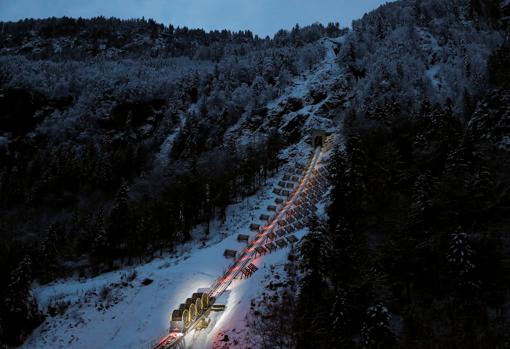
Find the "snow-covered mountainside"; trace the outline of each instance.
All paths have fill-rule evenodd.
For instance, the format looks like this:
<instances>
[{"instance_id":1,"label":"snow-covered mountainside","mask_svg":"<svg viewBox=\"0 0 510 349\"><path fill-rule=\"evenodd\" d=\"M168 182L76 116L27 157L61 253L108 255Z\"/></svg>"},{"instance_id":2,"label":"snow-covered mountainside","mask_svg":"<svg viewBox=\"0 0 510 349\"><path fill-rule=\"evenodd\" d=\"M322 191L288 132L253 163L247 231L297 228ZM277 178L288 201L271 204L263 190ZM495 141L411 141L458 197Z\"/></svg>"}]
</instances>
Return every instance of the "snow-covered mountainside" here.
<instances>
[{"instance_id":1,"label":"snow-covered mountainside","mask_svg":"<svg viewBox=\"0 0 510 349\"><path fill-rule=\"evenodd\" d=\"M259 270L248 280L236 280L225 295L226 311L212 316L210 327L188 340L193 348L272 348L274 343L283 348L379 347L408 346L464 347L466 343L501 343L506 337L499 327L508 322L504 290L507 264L504 232L508 207L509 92L508 3L495 0L402 0L386 4L343 29L337 24L316 24L277 33L273 38L260 38L249 32L191 30L138 20L52 18L0 24L0 281L0 344L30 348L137 348L167 332L170 312L197 288L208 287L229 263L222 255L225 248L238 249L237 234L245 231L274 199L271 189L288 167L304 160L313 145L312 132L318 128L334 135L338 143L331 156L331 195L323 201L314 225L298 231L297 250L282 249L259 260ZM474 314L485 314L477 325L481 335L471 338Z\"/></svg>"},{"instance_id":2,"label":"snow-covered mountainside","mask_svg":"<svg viewBox=\"0 0 510 349\"><path fill-rule=\"evenodd\" d=\"M192 230L192 242L178 246L175 252L142 265L122 269L91 278L65 279L34 288L33 293L42 309L52 309L52 314L28 339L21 348L140 348L163 336L169 329L169 319L172 311L189 296L190 292L209 287L225 270L232 262L223 256L224 249L240 250L245 243L237 241L238 233L249 233L250 223L259 223L259 215L268 213L267 206L273 205L277 196L272 191L284 172L298 163L302 163L311 150L310 139L312 129L321 129L330 133L337 133L336 125L329 117L325 117L319 112L327 99L327 90L340 77L333 48L341 39L323 40L326 52L324 61L313 70L292 82L285 94L267 105L269 115L281 114L282 134L286 132L300 132L296 144L286 148L279 153L279 158L284 164L255 194L227 207L224 220L214 219L209 225L209 235L205 236L206 225L198 224ZM258 271L249 279L235 280L218 302L226 305L226 311L212 316L210 324L207 329L189 334L186 343L191 348L209 348L216 347L243 348L245 338L251 336L248 320L252 301L263 296L271 282L277 281L275 269L281 268L287 262L289 247L257 259ZM236 137L240 144L249 144L271 120L265 120L258 130L248 133L244 120L227 131L225 138ZM306 102L310 89L320 90L324 95L321 100ZM324 216L324 201L319 206L318 216ZM303 119L299 126L288 127L296 119ZM299 239L307 232L307 227L295 234ZM285 112L290 103L296 103L291 111ZM151 279L150 285L143 285L146 279ZM225 334L229 340L225 342Z\"/></svg>"},{"instance_id":3,"label":"snow-covered mountainside","mask_svg":"<svg viewBox=\"0 0 510 349\"><path fill-rule=\"evenodd\" d=\"M327 49L321 41L326 37L337 37L346 31L335 25L317 25L281 32L272 39L261 39L249 33L211 32L156 26L150 21L120 21L97 18L90 20L56 19L2 24L0 63L0 192L2 247L2 278L8 285L1 309L12 320L2 325L10 343L18 343L42 318L29 291L34 275L42 283L77 273L88 275L101 273L138 260L173 250L191 239L192 227L216 219L225 220L227 206L257 192L268 178L274 176L283 163L278 154L308 137L310 128L322 123L331 128L333 115L314 116L305 108L309 103L288 96L294 82L320 70ZM162 48L151 53L146 45ZM279 114L270 123L269 112Z\"/></svg>"}]
</instances>

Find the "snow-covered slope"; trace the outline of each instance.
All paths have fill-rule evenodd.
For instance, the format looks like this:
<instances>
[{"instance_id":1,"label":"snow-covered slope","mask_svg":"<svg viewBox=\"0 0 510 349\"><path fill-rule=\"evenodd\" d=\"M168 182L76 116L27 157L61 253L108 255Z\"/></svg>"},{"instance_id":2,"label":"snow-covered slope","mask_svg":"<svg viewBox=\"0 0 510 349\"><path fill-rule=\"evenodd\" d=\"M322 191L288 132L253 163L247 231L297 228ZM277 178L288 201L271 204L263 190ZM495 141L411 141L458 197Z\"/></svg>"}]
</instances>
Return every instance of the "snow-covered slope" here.
<instances>
[{"instance_id":1,"label":"snow-covered slope","mask_svg":"<svg viewBox=\"0 0 510 349\"><path fill-rule=\"evenodd\" d=\"M269 194L276 178L274 178L257 194L228 208L226 224L215 223L211 231L212 239L205 248L198 243L183 246L179 257L167 256L138 267L120 270L84 280L63 280L34 289L35 296L43 307L55 302L71 302L64 314L49 318L32 335L21 348L139 348L147 342L160 336L168 330L170 312L188 297L190 293L200 288L209 287L231 262L222 255L226 248L239 250L244 246L237 241L237 233L247 232L250 223L257 220L259 214L274 198ZM154 280L150 285L143 286L142 281L147 278ZM129 275L136 272L136 278L128 281ZM201 235L201 230L199 226L195 230L197 236ZM107 287L110 291L105 295ZM220 239L226 234L226 238Z\"/></svg>"},{"instance_id":2,"label":"snow-covered slope","mask_svg":"<svg viewBox=\"0 0 510 349\"><path fill-rule=\"evenodd\" d=\"M225 249L241 250L245 245L237 241L237 233L247 233L249 224L258 221L258 217L275 198L271 190L280 176L276 176L260 192L228 208L226 224L215 223L211 233L213 237L205 247L197 243L181 247L180 257L167 256L137 267L120 270L84 280L63 280L36 288L33 292L42 306L59 303L68 302L68 306L63 314L48 318L42 326L35 331L21 348L140 348L152 340L161 336L168 330L170 313L194 291L209 287L231 262L222 255ZM187 344L194 348L210 348L220 331L242 329L244 318L249 309L251 299L257 296L265 286L264 281L270 265L285 263L289 248L285 248L257 260L258 270L251 279L235 280L220 301L227 305L226 311L213 317L211 325L202 333L191 333ZM295 149L288 152L299 160L305 158L306 152ZM147 278L153 282L146 286L141 283ZM201 233L201 227L196 227L195 231L197 238ZM301 238L305 230L297 232L296 236Z\"/></svg>"},{"instance_id":3,"label":"snow-covered slope","mask_svg":"<svg viewBox=\"0 0 510 349\"><path fill-rule=\"evenodd\" d=\"M249 233L249 225L253 222L259 223L259 215L266 212L267 205L274 203L275 196L271 191L287 167L292 166L297 162L303 162L311 149L306 136L299 142L281 152L281 157L288 163L260 191L238 203L228 206L226 222L214 221L211 225L211 232L207 242L203 244L197 241L205 241L202 226L194 227L194 242L180 247L175 256L164 256L144 265L123 269L83 280L62 280L34 289L34 294L43 310L50 306L63 309L54 316L49 316L24 344L22 349L37 348L140 348L148 345L152 340L162 337L168 330L170 313L193 292L201 288L207 288L219 277L232 262L222 256L225 249L241 250L245 245L237 241L237 233ZM245 332L245 318L250 308L251 299L259 297L271 276L270 266L286 263L289 248L285 248L257 260L259 270L249 279L235 280L219 301L226 303L226 311L212 316L210 326L201 332L190 333L187 337L187 345L193 348L212 348L215 341L225 333L238 334ZM332 41L325 41L328 51L326 59L320 68L294 82L287 95L267 106L271 112L280 112L283 100L293 97L305 100L310 90L320 84L325 90L340 73L334 62L333 45ZM305 135L312 128L324 128L332 130L335 126L330 117L321 116L316 112L328 97L313 106L305 102L300 109L282 116L287 123L301 113L306 113L307 117L302 129ZM307 229L296 232L296 237L301 238ZM148 286L143 284L146 279L153 280Z\"/></svg>"},{"instance_id":4,"label":"snow-covered slope","mask_svg":"<svg viewBox=\"0 0 510 349\"><path fill-rule=\"evenodd\" d=\"M267 117L260 121L255 128L251 127L254 122L250 120L242 119L225 133L225 141L234 140L240 144L247 144L260 136L264 137L267 130L277 125L282 135L288 139L295 137L295 130L299 128L298 134L303 137L305 141L309 141L310 131L314 129L333 130L339 126L337 118L348 99L346 95L347 83L344 78L341 66L336 63L335 48L343 42L344 37L322 39L326 51L324 60L308 73L294 80L282 95L267 104Z\"/></svg>"}]
</instances>

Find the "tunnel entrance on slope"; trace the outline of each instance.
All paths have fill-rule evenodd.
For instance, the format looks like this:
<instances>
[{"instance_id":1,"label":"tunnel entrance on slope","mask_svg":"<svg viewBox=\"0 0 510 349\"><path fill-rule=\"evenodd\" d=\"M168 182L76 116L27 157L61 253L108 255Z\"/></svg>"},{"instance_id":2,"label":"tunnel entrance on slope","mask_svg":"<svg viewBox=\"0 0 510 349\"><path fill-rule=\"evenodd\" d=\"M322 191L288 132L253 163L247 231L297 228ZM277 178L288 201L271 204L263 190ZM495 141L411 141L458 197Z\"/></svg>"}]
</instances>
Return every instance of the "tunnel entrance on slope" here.
<instances>
[{"instance_id":1,"label":"tunnel entrance on slope","mask_svg":"<svg viewBox=\"0 0 510 349\"><path fill-rule=\"evenodd\" d=\"M317 129L313 129L312 132L312 145L314 148L323 146L327 136L327 133L323 130Z\"/></svg>"}]
</instances>

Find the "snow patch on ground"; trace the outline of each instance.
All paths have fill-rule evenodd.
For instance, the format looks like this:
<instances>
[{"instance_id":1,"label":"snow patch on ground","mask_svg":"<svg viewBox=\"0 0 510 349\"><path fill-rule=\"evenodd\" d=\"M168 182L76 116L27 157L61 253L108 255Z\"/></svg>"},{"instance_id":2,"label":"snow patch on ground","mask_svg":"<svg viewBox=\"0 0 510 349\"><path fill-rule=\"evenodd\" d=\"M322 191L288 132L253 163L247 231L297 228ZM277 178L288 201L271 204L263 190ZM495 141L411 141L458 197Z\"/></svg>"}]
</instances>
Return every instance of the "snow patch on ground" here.
<instances>
[{"instance_id":1,"label":"snow patch on ground","mask_svg":"<svg viewBox=\"0 0 510 349\"><path fill-rule=\"evenodd\" d=\"M4 136L1 136L0 134L0 146L3 145L8 145L9 143L9 138Z\"/></svg>"},{"instance_id":2,"label":"snow patch on ground","mask_svg":"<svg viewBox=\"0 0 510 349\"><path fill-rule=\"evenodd\" d=\"M173 146L175 139L179 133L179 132L183 127L185 123L185 118L181 113L179 116L179 125L174 129L170 133L161 145L159 153L156 156L156 160L159 165L163 167L167 165L169 156Z\"/></svg>"},{"instance_id":3,"label":"snow patch on ground","mask_svg":"<svg viewBox=\"0 0 510 349\"><path fill-rule=\"evenodd\" d=\"M510 136L508 135L506 135L502 137L499 147L504 150L510 150Z\"/></svg>"},{"instance_id":4,"label":"snow patch on ground","mask_svg":"<svg viewBox=\"0 0 510 349\"><path fill-rule=\"evenodd\" d=\"M433 87L437 89L441 87L442 83L441 83L439 75L440 69L440 65L437 64L432 66L424 72L427 77L431 82L433 86Z\"/></svg>"}]
</instances>

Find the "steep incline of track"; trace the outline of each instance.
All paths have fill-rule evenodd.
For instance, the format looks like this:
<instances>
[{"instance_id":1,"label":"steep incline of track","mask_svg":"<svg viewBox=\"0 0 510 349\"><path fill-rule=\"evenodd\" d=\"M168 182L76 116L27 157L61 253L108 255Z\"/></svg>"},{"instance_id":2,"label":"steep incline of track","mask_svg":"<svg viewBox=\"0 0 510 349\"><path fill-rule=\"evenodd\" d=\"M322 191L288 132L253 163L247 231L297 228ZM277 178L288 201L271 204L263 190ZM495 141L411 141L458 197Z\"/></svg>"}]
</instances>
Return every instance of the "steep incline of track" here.
<instances>
[{"instance_id":1,"label":"steep incline of track","mask_svg":"<svg viewBox=\"0 0 510 349\"><path fill-rule=\"evenodd\" d=\"M292 209L296 207L296 203L300 198L314 183L310 183L314 173L317 172L317 168L323 153L321 147L318 147L313 150L313 154L306 168L306 172L301 179L297 187L292 193L271 221L265 226L261 228L255 240L245 248L239 257L235 261L233 265L227 270L225 274L218 278L209 289L209 296L212 299L218 299L229 286L240 274L242 270L257 258L257 248L262 246L269 241L268 235L275 232L278 228L278 223L290 215L292 215ZM195 328L199 322L209 315L207 311L199 316L183 331L172 331L166 336L157 341L155 345L149 346L155 349L163 349L180 347L185 336Z\"/></svg>"},{"instance_id":2,"label":"steep incline of track","mask_svg":"<svg viewBox=\"0 0 510 349\"><path fill-rule=\"evenodd\" d=\"M218 298L228 287L233 280L237 277L243 268L253 261L256 257L256 248L262 246L267 240L267 236L276 229L277 222L281 220L292 206L305 187L312 171L316 166L321 154L319 146L315 151L314 155L305 175L297 188L291 197L270 223L270 224L262 228L262 232L258 236L257 240L254 241L251 246L247 247L243 253L228 272L213 285L209 294L212 297Z\"/></svg>"}]
</instances>

